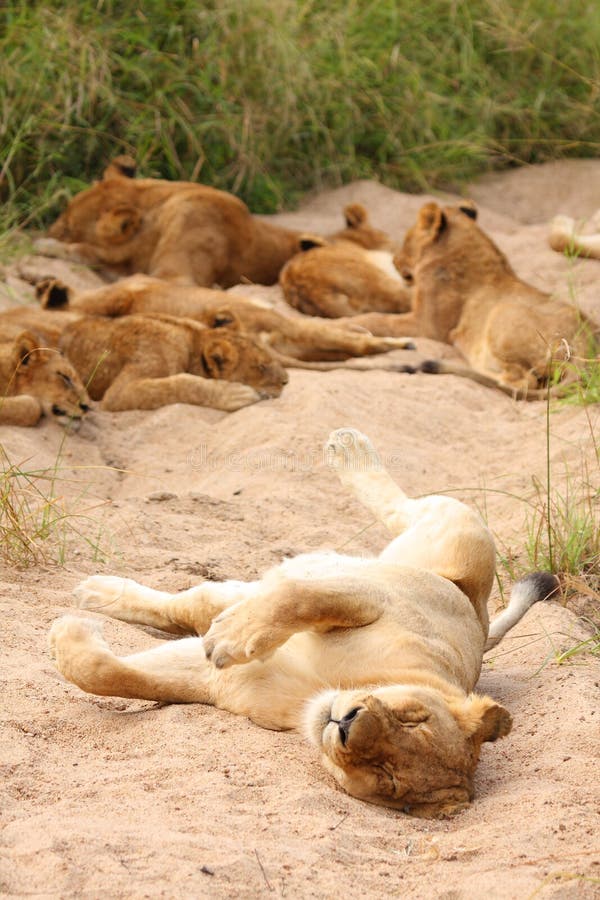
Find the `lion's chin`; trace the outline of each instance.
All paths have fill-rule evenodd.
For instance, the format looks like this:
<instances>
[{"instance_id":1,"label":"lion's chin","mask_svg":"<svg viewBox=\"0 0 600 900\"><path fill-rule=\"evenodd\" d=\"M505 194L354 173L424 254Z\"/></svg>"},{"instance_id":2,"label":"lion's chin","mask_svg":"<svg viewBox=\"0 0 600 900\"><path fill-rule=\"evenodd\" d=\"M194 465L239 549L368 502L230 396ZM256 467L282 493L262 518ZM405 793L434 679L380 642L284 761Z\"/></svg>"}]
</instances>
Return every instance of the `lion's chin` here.
<instances>
[{"instance_id":1,"label":"lion's chin","mask_svg":"<svg viewBox=\"0 0 600 900\"><path fill-rule=\"evenodd\" d=\"M311 698L305 707L303 719L303 733L311 743L320 749L323 749L323 743L324 733L331 720L331 713L333 703L338 694L338 691L331 689L322 692Z\"/></svg>"}]
</instances>

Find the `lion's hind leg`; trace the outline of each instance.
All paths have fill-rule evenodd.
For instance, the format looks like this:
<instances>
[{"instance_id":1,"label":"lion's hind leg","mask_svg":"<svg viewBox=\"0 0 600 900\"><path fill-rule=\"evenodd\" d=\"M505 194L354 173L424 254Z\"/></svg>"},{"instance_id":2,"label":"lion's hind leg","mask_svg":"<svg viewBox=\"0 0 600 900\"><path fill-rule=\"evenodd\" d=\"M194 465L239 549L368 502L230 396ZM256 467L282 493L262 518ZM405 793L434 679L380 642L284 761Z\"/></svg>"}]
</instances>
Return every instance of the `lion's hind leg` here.
<instances>
[{"instance_id":1,"label":"lion's hind leg","mask_svg":"<svg viewBox=\"0 0 600 900\"><path fill-rule=\"evenodd\" d=\"M172 702L211 702L207 676L208 668L201 638L186 638L161 645L151 650L120 658L113 654L101 633L100 627L96 621L72 616L64 616L54 622L49 635L50 650L54 657L57 669L68 680L87 692L100 695Z\"/></svg>"},{"instance_id":2,"label":"lion's hind leg","mask_svg":"<svg viewBox=\"0 0 600 900\"><path fill-rule=\"evenodd\" d=\"M247 583L238 581L216 582L206 582L176 594L155 590L123 577L98 575L87 578L75 588L74 595L80 608L100 613L125 622L152 627L173 634L190 634L203 635L208 629L213 619L228 607L254 595L258 586L256 582Z\"/></svg>"},{"instance_id":3,"label":"lion's hind leg","mask_svg":"<svg viewBox=\"0 0 600 900\"><path fill-rule=\"evenodd\" d=\"M420 568L441 575L459 586L473 603L483 624L487 629L487 610L485 606L493 582L495 561L495 550L492 536L477 513L455 498L435 495L414 499L408 498L387 472L368 438L354 429L344 428L331 433L325 448L328 460L344 484L350 487L359 500L373 511L395 537L378 557L383 562Z\"/></svg>"}]
</instances>

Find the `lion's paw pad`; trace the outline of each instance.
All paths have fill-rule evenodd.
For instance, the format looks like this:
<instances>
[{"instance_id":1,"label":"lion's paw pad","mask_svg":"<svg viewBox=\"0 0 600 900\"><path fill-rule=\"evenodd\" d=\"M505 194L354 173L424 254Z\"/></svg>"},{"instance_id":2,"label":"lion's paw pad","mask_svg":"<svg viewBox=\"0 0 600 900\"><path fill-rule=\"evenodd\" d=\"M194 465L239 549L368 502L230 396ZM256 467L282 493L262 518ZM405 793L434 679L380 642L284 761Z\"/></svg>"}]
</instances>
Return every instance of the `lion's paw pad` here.
<instances>
[{"instance_id":1,"label":"lion's paw pad","mask_svg":"<svg viewBox=\"0 0 600 900\"><path fill-rule=\"evenodd\" d=\"M331 433L325 445L325 450L328 466L339 470L370 471L381 468L381 463L378 455L368 437L356 429L350 428L340 428Z\"/></svg>"},{"instance_id":2,"label":"lion's paw pad","mask_svg":"<svg viewBox=\"0 0 600 900\"><path fill-rule=\"evenodd\" d=\"M91 576L83 581L74 589L73 594L77 601L79 607L83 609L100 610L104 607L113 606L123 599L131 580L117 576Z\"/></svg>"}]
</instances>

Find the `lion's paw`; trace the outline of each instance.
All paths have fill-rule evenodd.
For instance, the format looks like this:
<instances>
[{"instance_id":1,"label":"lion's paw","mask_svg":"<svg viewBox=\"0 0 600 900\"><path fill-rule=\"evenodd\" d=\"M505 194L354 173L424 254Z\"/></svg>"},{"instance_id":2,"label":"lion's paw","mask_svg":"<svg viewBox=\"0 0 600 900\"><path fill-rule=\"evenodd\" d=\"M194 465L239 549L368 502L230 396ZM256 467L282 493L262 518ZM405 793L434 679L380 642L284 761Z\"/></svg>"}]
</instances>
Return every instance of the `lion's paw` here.
<instances>
[{"instance_id":1,"label":"lion's paw","mask_svg":"<svg viewBox=\"0 0 600 900\"><path fill-rule=\"evenodd\" d=\"M231 382L229 383L222 383L223 392L216 405L219 409L226 411L234 411L264 399L262 395L251 387L240 383Z\"/></svg>"},{"instance_id":2,"label":"lion's paw","mask_svg":"<svg viewBox=\"0 0 600 900\"><path fill-rule=\"evenodd\" d=\"M325 444L326 463L341 474L345 472L369 472L381 469L381 461L371 442L368 437L356 429L345 427L333 431Z\"/></svg>"},{"instance_id":3,"label":"lion's paw","mask_svg":"<svg viewBox=\"0 0 600 900\"><path fill-rule=\"evenodd\" d=\"M565 215L557 215L552 220L550 226L551 233L558 234L570 237L574 235L575 229L575 220L572 218Z\"/></svg>"},{"instance_id":4,"label":"lion's paw","mask_svg":"<svg viewBox=\"0 0 600 900\"><path fill-rule=\"evenodd\" d=\"M78 603L79 608L97 611L103 611L106 607L108 613L113 616L120 611L125 611L129 606L129 599L134 591L140 587L135 581L122 577L97 575L89 577L83 581L73 590L73 594Z\"/></svg>"},{"instance_id":5,"label":"lion's paw","mask_svg":"<svg viewBox=\"0 0 600 900\"><path fill-rule=\"evenodd\" d=\"M242 601L219 614L213 621L210 628L203 639L206 657L219 669L256 660L265 660L290 637L290 632L279 625L262 621L254 601Z\"/></svg>"},{"instance_id":6,"label":"lion's paw","mask_svg":"<svg viewBox=\"0 0 600 900\"><path fill-rule=\"evenodd\" d=\"M106 647L102 634L102 628L99 622L93 619L83 618L71 615L65 615L53 622L48 635L48 646L50 654L59 663L62 657L72 649L87 644Z\"/></svg>"},{"instance_id":7,"label":"lion's paw","mask_svg":"<svg viewBox=\"0 0 600 900\"><path fill-rule=\"evenodd\" d=\"M407 337L385 337L381 339L388 350L401 349L413 351L417 349L416 345L412 339Z\"/></svg>"},{"instance_id":8,"label":"lion's paw","mask_svg":"<svg viewBox=\"0 0 600 900\"><path fill-rule=\"evenodd\" d=\"M33 248L36 253L45 256L55 258L64 259L68 259L68 249L64 243L54 238L46 237L36 239L33 243Z\"/></svg>"}]
</instances>

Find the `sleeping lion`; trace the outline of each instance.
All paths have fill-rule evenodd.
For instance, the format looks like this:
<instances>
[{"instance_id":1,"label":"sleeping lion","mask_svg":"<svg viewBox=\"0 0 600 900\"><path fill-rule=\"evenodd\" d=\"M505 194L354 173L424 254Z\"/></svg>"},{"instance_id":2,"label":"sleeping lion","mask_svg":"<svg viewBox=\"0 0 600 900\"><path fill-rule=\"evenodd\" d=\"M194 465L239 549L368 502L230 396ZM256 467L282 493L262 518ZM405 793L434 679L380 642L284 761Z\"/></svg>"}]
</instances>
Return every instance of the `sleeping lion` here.
<instances>
[{"instance_id":1,"label":"sleeping lion","mask_svg":"<svg viewBox=\"0 0 600 900\"><path fill-rule=\"evenodd\" d=\"M90 693L161 701L206 703L246 717L268 729L302 728L317 749L327 771L352 796L422 817L444 817L465 809L473 798L473 777L482 744L509 734L511 715L491 698L472 693L479 677L484 649L494 646L534 602L552 594L558 588L554 576L538 572L515 584L507 610L488 627L487 600L493 583L495 555L493 538L477 514L460 502L444 495L409 500L387 473L366 436L352 429L333 431L326 445L327 459L345 485L384 522L394 538L377 558L363 558L318 551L287 560L255 582L206 582L176 595L154 590L120 577L98 576L88 578L74 591L81 607L169 633L195 635L121 658L111 652L95 620L68 615L53 623L50 641L57 667L64 677Z\"/></svg>"}]
</instances>

